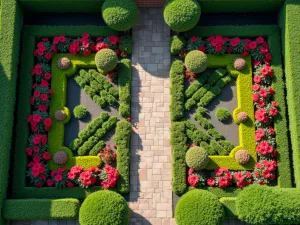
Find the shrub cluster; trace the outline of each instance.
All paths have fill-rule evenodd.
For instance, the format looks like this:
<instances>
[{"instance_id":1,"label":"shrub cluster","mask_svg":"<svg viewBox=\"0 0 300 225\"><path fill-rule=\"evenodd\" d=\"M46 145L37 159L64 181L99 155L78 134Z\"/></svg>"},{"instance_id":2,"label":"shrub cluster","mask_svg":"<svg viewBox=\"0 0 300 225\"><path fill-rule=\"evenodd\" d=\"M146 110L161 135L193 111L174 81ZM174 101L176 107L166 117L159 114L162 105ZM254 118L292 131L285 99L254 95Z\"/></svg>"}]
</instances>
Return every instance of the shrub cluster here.
<instances>
[{"instance_id":1,"label":"shrub cluster","mask_svg":"<svg viewBox=\"0 0 300 225\"><path fill-rule=\"evenodd\" d=\"M170 38L170 49L171 55L174 55L175 56L179 54L184 48L186 44L186 42L184 38L180 36L175 35Z\"/></svg>"},{"instance_id":2,"label":"shrub cluster","mask_svg":"<svg viewBox=\"0 0 300 225\"><path fill-rule=\"evenodd\" d=\"M115 30L121 31L125 31L128 30L136 24L137 20L138 13L138 9L134 0L107 0L103 3L102 8L102 15L106 25Z\"/></svg>"},{"instance_id":3,"label":"shrub cluster","mask_svg":"<svg viewBox=\"0 0 300 225\"><path fill-rule=\"evenodd\" d=\"M191 29L195 26L196 26L200 18L201 10L201 8L197 0L168 0L165 5L164 8L164 19L167 25L173 30L177 32L183 32Z\"/></svg>"},{"instance_id":4,"label":"shrub cluster","mask_svg":"<svg viewBox=\"0 0 300 225\"><path fill-rule=\"evenodd\" d=\"M88 111L85 106L81 105L79 105L75 107L73 111L74 117L78 119L83 119L88 113Z\"/></svg>"},{"instance_id":5,"label":"shrub cluster","mask_svg":"<svg viewBox=\"0 0 300 225\"><path fill-rule=\"evenodd\" d=\"M228 109L226 108L217 108L216 113L215 113L218 120L221 121L225 121L229 119L231 115Z\"/></svg>"},{"instance_id":6,"label":"shrub cluster","mask_svg":"<svg viewBox=\"0 0 300 225\"><path fill-rule=\"evenodd\" d=\"M204 169L207 165L209 161L208 155L205 149L200 147L194 146L196 147L192 147L187 151L186 156L186 162L188 166L189 167L194 169L195 170L199 170Z\"/></svg>"},{"instance_id":7,"label":"shrub cluster","mask_svg":"<svg viewBox=\"0 0 300 225\"><path fill-rule=\"evenodd\" d=\"M185 94L186 98L189 98L193 96L197 91L198 90L205 84L210 76L209 72L205 71L207 72L205 72L201 74L199 74L199 77L186 89Z\"/></svg>"},{"instance_id":8,"label":"shrub cluster","mask_svg":"<svg viewBox=\"0 0 300 225\"><path fill-rule=\"evenodd\" d=\"M128 224L130 211L126 201L121 195L115 192L107 190L95 192L89 195L84 201L81 206L79 213L79 221L81 225L91 225L108 224L121 225Z\"/></svg>"},{"instance_id":9,"label":"shrub cluster","mask_svg":"<svg viewBox=\"0 0 300 225\"><path fill-rule=\"evenodd\" d=\"M198 224L205 225L218 225L222 223L224 218L225 213L224 208L220 202L217 196L213 194L208 191L202 190L192 190L183 195L178 202L175 211L175 217L177 225L189 225L187 224L194 225Z\"/></svg>"},{"instance_id":10,"label":"shrub cluster","mask_svg":"<svg viewBox=\"0 0 300 225\"><path fill-rule=\"evenodd\" d=\"M208 61L207 56L201 51L197 50L193 50L186 55L185 60L185 65L188 71L190 71L196 73L201 73L205 71L207 67Z\"/></svg>"},{"instance_id":11,"label":"shrub cluster","mask_svg":"<svg viewBox=\"0 0 300 225\"><path fill-rule=\"evenodd\" d=\"M105 73L105 74L113 70L114 70L118 63L118 58L116 54L113 50L109 49L103 49L96 53L95 58L95 63L100 73Z\"/></svg>"}]
</instances>

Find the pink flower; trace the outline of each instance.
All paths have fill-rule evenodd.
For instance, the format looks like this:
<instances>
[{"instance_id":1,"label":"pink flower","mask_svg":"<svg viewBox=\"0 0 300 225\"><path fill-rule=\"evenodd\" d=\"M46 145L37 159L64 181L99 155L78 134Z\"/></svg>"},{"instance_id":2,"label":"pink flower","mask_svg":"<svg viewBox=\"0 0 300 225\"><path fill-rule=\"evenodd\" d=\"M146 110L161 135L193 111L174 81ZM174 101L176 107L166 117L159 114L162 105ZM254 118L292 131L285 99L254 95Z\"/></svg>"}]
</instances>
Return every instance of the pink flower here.
<instances>
[{"instance_id":1,"label":"pink flower","mask_svg":"<svg viewBox=\"0 0 300 225\"><path fill-rule=\"evenodd\" d=\"M107 37L109 38L111 44L115 45L119 43L120 43L120 38L117 36L111 36Z\"/></svg>"},{"instance_id":2,"label":"pink flower","mask_svg":"<svg viewBox=\"0 0 300 225\"><path fill-rule=\"evenodd\" d=\"M245 178L243 174L238 172L234 174L234 176L235 180L236 180L240 182L242 182L244 179Z\"/></svg>"},{"instance_id":3,"label":"pink flower","mask_svg":"<svg viewBox=\"0 0 300 225\"><path fill-rule=\"evenodd\" d=\"M39 110L42 112L46 112L48 108L47 107L45 104L41 104L39 107Z\"/></svg>"},{"instance_id":4,"label":"pink flower","mask_svg":"<svg viewBox=\"0 0 300 225\"><path fill-rule=\"evenodd\" d=\"M259 84L255 84L252 86L252 90L256 91L260 89L260 85Z\"/></svg>"},{"instance_id":5,"label":"pink flower","mask_svg":"<svg viewBox=\"0 0 300 225\"><path fill-rule=\"evenodd\" d=\"M47 161L51 159L51 154L48 152L44 152L43 155L43 159Z\"/></svg>"},{"instance_id":6,"label":"pink flower","mask_svg":"<svg viewBox=\"0 0 300 225\"><path fill-rule=\"evenodd\" d=\"M249 44L249 48L253 50L257 47L257 43L253 41L252 40Z\"/></svg>"},{"instance_id":7,"label":"pink flower","mask_svg":"<svg viewBox=\"0 0 300 225\"><path fill-rule=\"evenodd\" d=\"M106 44L102 42L98 43L97 42L95 49L96 47L96 51L100 51L102 49L106 49L110 47Z\"/></svg>"},{"instance_id":8,"label":"pink flower","mask_svg":"<svg viewBox=\"0 0 300 225\"><path fill-rule=\"evenodd\" d=\"M233 38L230 42L231 46L236 47L240 42L240 38L237 37Z\"/></svg>"},{"instance_id":9,"label":"pink flower","mask_svg":"<svg viewBox=\"0 0 300 225\"><path fill-rule=\"evenodd\" d=\"M57 182L59 182L63 180L63 178L61 174L57 174L54 176L54 180Z\"/></svg>"},{"instance_id":10,"label":"pink flower","mask_svg":"<svg viewBox=\"0 0 300 225\"><path fill-rule=\"evenodd\" d=\"M259 100L259 95L255 94L252 95L252 99L255 103L256 102Z\"/></svg>"},{"instance_id":11,"label":"pink flower","mask_svg":"<svg viewBox=\"0 0 300 225\"><path fill-rule=\"evenodd\" d=\"M273 108L270 109L270 115L272 116L276 116L278 114L278 110L277 109L273 107Z\"/></svg>"},{"instance_id":12,"label":"pink flower","mask_svg":"<svg viewBox=\"0 0 300 225\"><path fill-rule=\"evenodd\" d=\"M219 187L222 188L226 188L229 184L229 180L225 177L220 177L219 180Z\"/></svg>"},{"instance_id":13,"label":"pink flower","mask_svg":"<svg viewBox=\"0 0 300 225\"><path fill-rule=\"evenodd\" d=\"M45 56L46 59L48 60L52 59L52 53L48 52L47 52Z\"/></svg>"},{"instance_id":14,"label":"pink flower","mask_svg":"<svg viewBox=\"0 0 300 225\"><path fill-rule=\"evenodd\" d=\"M261 81L261 77L257 75L255 75L253 79L255 83L260 83Z\"/></svg>"},{"instance_id":15,"label":"pink flower","mask_svg":"<svg viewBox=\"0 0 300 225\"><path fill-rule=\"evenodd\" d=\"M262 137L266 136L265 135L265 131L263 129L260 129L256 130L255 140L258 141L260 141Z\"/></svg>"},{"instance_id":16,"label":"pink flower","mask_svg":"<svg viewBox=\"0 0 300 225\"><path fill-rule=\"evenodd\" d=\"M50 187L54 185L54 183L52 179L48 179L47 181L47 185Z\"/></svg>"},{"instance_id":17,"label":"pink flower","mask_svg":"<svg viewBox=\"0 0 300 225\"><path fill-rule=\"evenodd\" d=\"M259 37L256 39L257 43L261 44L265 42L263 37L259 36L261 37Z\"/></svg>"},{"instance_id":18,"label":"pink flower","mask_svg":"<svg viewBox=\"0 0 300 225\"><path fill-rule=\"evenodd\" d=\"M195 36L191 36L190 39L191 42L195 43L197 41L197 37Z\"/></svg>"},{"instance_id":19,"label":"pink flower","mask_svg":"<svg viewBox=\"0 0 300 225\"><path fill-rule=\"evenodd\" d=\"M199 181L199 179L197 175L192 175L188 176L188 181L190 185L190 186L195 187L196 187Z\"/></svg>"},{"instance_id":20,"label":"pink flower","mask_svg":"<svg viewBox=\"0 0 300 225\"><path fill-rule=\"evenodd\" d=\"M256 111L255 114L255 119L259 121L260 122L264 123L268 122L268 118L266 110L262 109L260 109Z\"/></svg>"},{"instance_id":21,"label":"pink flower","mask_svg":"<svg viewBox=\"0 0 300 225\"><path fill-rule=\"evenodd\" d=\"M259 93L261 97L266 98L268 95L268 93L265 89L261 88L259 92Z\"/></svg>"},{"instance_id":22,"label":"pink flower","mask_svg":"<svg viewBox=\"0 0 300 225\"><path fill-rule=\"evenodd\" d=\"M42 94L41 96L41 100L46 101L48 100L48 95L46 94Z\"/></svg>"},{"instance_id":23,"label":"pink flower","mask_svg":"<svg viewBox=\"0 0 300 225\"><path fill-rule=\"evenodd\" d=\"M212 187L215 186L216 183L214 179L212 178L208 178L207 180L207 184Z\"/></svg>"}]
</instances>

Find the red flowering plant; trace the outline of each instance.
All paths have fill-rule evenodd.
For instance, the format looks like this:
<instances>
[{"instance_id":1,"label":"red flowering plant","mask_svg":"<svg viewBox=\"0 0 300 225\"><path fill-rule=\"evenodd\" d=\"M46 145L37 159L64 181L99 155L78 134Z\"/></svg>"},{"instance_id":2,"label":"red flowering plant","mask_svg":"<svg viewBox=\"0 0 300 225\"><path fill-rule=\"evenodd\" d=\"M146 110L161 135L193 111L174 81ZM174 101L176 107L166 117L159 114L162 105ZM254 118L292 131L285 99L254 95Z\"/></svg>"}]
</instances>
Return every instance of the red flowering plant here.
<instances>
[{"instance_id":1,"label":"red flowering plant","mask_svg":"<svg viewBox=\"0 0 300 225\"><path fill-rule=\"evenodd\" d=\"M251 173L247 171L241 171L239 172L234 172L233 175L233 180L236 185L238 188L242 188L249 185L253 183L253 180L252 173Z\"/></svg>"},{"instance_id":2,"label":"red flowering plant","mask_svg":"<svg viewBox=\"0 0 300 225\"><path fill-rule=\"evenodd\" d=\"M201 187L205 186L205 183L206 179L205 178L205 174L202 172L193 170L192 168L189 168L188 173L188 182L190 186L195 187Z\"/></svg>"},{"instance_id":3,"label":"red flowering plant","mask_svg":"<svg viewBox=\"0 0 300 225\"><path fill-rule=\"evenodd\" d=\"M261 185L266 184L268 184L276 178L276 174L277 164L276 160L261 160L260 162L255 165L255 168L253 174L254 183L261 184Z\"/></svg>"},{"instance_id":4,"label":"red flowering plant","mask_svg":"<svg viewBox=\"0 0 300 225\"><path fill-rule=\"evenodd\" d=\"M190 82L194 81L197 77L197 74L194 72L193 72L186 70L185 73L185 79L189 80Z\"/></svg>"},{"instance_id":5,"label":"red flowering plant","mask_svg":"<svg viewBox=\"0 0 300 225\"><path fill-rule=\"evenodd\" d=\"M231 185L233 176L227 168L216 168L213 176L207 179L207 184L212 187L215 186L222 188L225 188Z\"/></svg>"},{"instance_id":6,"label":"red flowering plant","mask_svg":"<svg viewBox=\"0 0 300 225\"><path fill-rule=\"evenodd\" d=\"M38 59L38 61L46 63L52 59L53 53L52 45L50 41L47 38L43 40L39 42L38 41L37 48L34 52L34 56Z\"/></svg>"},{"instance_id":7,"label":"red flowering plant","mask_svg":"<svg viewBox=\"0 0 300 225\"><path fill-rule=\"evenodd\" d=\"M55 36L53 39L53 43L52 47L51 47L54 53L59 53L57 52L64 53L65 53L69 51L69 48L72 40L71 38L67 38L64 36Z\"/></svg>"},{"instance_id":8,"label":"red flowering plant","mask_svg":"<svg viewBox=\"0 0 300 225\"><path fill-rule=\"evenodd\" d=\"M207 53L212 54L221 54L221 55L226 53L227 46L226 41L229 41L229 38L218 35L216 36L212 36L208 37L206 41L205 42L206 49Z\"/></svg>"},{"instance_id":9,"label":"red flowering plant","mask_svg":"<svg viewBox=\"0 0 300 225\"><path fill-rule=\"evenodd\" d=\"M101 180L101 186L105 189L107 189L115 187L117 183L118 178L119 180L119 175L118 171L114 168L110 166L106 165L102 170L99 176Z\"/></svg>"},{"instance_id":10,"label":"red flowering plant","mask_svg":"<svg viewBox=\"0 0 300 225\"><path fill-rule=\"evenodd\" d=\"M105 164L112 165L114 163L115 163L117 155L113 150L109 144L107 144L105 148L101 149L100 150L100 156L102 160Z\"/></svg>"},{"instance_id":11,"label":"red flowering plant","mask_svg":"<svg viewBox=\"0 0 300 225\"><path fill-rule=\"evenodd\" d=\"M56 187L65 187L67 186L68 178L68 171L64 168L60 168L56 170L52 170L50 174L50 178L47 179L47 186L49 186L49 187L54 185Z\"/></svg>"},{"instance_id":12,"label":"red flowering plant","mask_svg":"<svg viewBox=\"0 0 300 225\"><path fill-rule=\"evenodd\" d=\"M40 63L36 64L32 70L32 76L34 76L36 82L39 83L43 80L47 80L46 78L48 75L48 73L51 73L51 68L49 64L43 63Z\"/></svg>"},{"instance_id":13,"label":"red flowering plant","mask_svg":"<svg viewBox=\"0 0 300 225\"><path fill-rule=\"evenodd\" d=\"M81 187L86 188L93 185L97 182L97 177L98 177L101 170L100 169L96 167L92 167L88 169L83 169L83 168L79 166L76 166L72 167L68 174L68 179Z\"/></svg>"},{"instance_id":14,"label":"red flowering plant","mask_svg":"<svg viewBox=\"0 0 300 225\"><path fill-rule=\"evenodd\" d=\"M203 42L202 42L201 37L200 37L193 36L189 38L187 42L186 49L188 51L196 50L200 50L202 43L205 43Z\"/></svg>"},{"instance_id":15,"label":"red flowering plant","mask_svg":"<svg viewBox=\"0 0 300 225\"><path fill-rule=\"evenodd\" d=\"M42 159L39 155L35 155L32 159L32 161L27 164L27 165L29 169L27 172L27 176L28 176L32 184L39 188L42 187L46 180L49 174L46 167L47 167L46 163L45 165Z\"/></svg>"}]
</instances>

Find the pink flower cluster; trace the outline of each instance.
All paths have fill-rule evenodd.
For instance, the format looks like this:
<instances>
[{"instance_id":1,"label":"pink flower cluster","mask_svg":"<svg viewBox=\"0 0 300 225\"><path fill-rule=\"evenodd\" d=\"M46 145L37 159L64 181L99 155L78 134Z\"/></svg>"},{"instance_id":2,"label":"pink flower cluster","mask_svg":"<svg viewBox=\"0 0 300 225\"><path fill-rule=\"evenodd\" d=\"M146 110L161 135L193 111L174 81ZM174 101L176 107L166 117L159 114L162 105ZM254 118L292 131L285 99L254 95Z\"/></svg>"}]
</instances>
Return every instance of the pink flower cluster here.
<instances>
[{"instance_id":1,"label":"pink flower cluster","mask_svg":"<svg viewBox=\"0 0 300 225\"><path fill-rule=\"evenodd\" d=\"M102 160L104 163L109 165L113 164L116 160L117 155L113 150L109 144L104 147L106 148L100 149L100 156ZM117 147L115 146L114 146L115 148Z\"/></svg>"}]
</instances>

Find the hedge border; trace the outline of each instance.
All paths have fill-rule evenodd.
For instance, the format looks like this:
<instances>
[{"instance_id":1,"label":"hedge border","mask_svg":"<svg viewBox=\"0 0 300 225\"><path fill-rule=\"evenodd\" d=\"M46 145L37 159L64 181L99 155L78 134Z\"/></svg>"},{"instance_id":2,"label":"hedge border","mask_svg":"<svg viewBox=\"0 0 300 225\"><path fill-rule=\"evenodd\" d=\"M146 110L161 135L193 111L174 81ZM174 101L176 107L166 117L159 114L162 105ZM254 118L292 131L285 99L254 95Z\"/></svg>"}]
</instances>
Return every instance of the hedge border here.
<instances>
[{"instance_id":1,"label":"hedge border","mask_svg":"<svg viewBox=\"0 0 300 225\"><path fill-rule=\"evenodd\" d=\"M280 44L279 28L276 26L270 25L272 26L225 26L203 27L198 27L187 33L191 36L208 36L219 35L233 37L237 36L240 37L252 37L263 36L268 38L268 42L270 46L270 50L273 55L272 65L274 64L274 80L273 87L276 88L274 97L279 104L282 118L277 119L275 122L276 140L280 157L278 157L278 162L279 166L278 173L278 186L283 187L292 187L292 181L290 168L289 149L289 144L287 132L285 96L284 95L284 83L281 63L280 48ZM174 162L174 154L173 156L172 164L173 176L173 183L172 181L173 191L177 194L183 194L186 190L187 184L180 188L174 185L174 174L180 174L185 177L185 183L186 181L186 170L184 174L183 169L174 172L175 167ZM220 188L206 188L210 191L213 192L220 197L234 197L239 191L235 191L236 188L229 188L230 192L229 194L224 190L220 190ZM171 140L172 154L174 146ZM172 140L172 128L171 130L171 138ZM178 183L181 183L182 177ZM177 156L176 160L179 160Z\"/></svg>"},{"instance_id":2,"label":"hedge border","mask_svg":"<svg viewBox=\"0 0 300 225\"><path fill-rule=\"evenodd\" d=\"M0 127L4 128L0 134L0 182L0 225L5 224L2 218L2 202L6 197L9 178L9 171L11 148L14 119L14 107L16 99L16 89L18 73L19 52L20 42L22 13L17 2L18 1L2 0L1 3L0 25L1 39L0 44L1 48L0 55L1 59L0 78L0 99L3 104L0 108L0 113L1 117L0 122Z\"/></svg>"},{"instance_id":3,"label":"hedge border","mask_svg":"<svg viewBox=\"0 0 300 225\"><path fill-rule=\"evenodd\" d=\"M40 188L38 192L37 192L35 187L26 187L25 184L26 179L25 174L27 159L26 154L24 150L27 145L27 138L29 134L29 129L26 120L31 111L29 101L31 94L32 76L20 76L20 80L17 109L16 130L22 130L22 132L17 132L15 136L14 161L13 175L12 196L14 198L71 198L84 199L89 193L102 189L99 187L92 187L88 189L84 189L77 187L71 189L65 188L60 189L51 187L47 188ZM22 47L23 45L21 60L22 61L20 74L31 74L31 71L34 65L34 59L33 55L35 48L35 40L38 38L49 37L53 37L57 35L63 35L76 37L83 35L81 34L87 32L92 36L101 36L118 35L118 32L107 27L91 26L25 26L23 30Z\"/></svg>"},{"instance_id":4,"label":"hedge border","mask_svg":"<svg viewBox=\"0 0 300 225\"><path fill-rule=\"evenodd\" d=\"M6 200L4 202L3 215L5 219L10 220L36 220L41 219L45 220L48 219L75 219L78 217L80 205L80 201L76 199L70 199L28 199Z\"/></svg>"},{"instance_id":5,"label":"hedge border","mask_svg":"<svg viewBox=\"0 0 300 225\"><path fill-rule=\"evenodd\" d=\"M300 13L300 5L299 1L291 0L287 0L285 4L282 8L280 16L280 20L282 29L282 40L283 46L282 53L284 56L285 69L285 73L287 93L287 98L289 117L289 126L291 138L291 142L293 153L292 155L293 159L294 174L296 187L300 187L300 130L300 113L298 108L299 102L299 98L298 89L300 80L299 78L300 70L299 49L300 41L299 37L300 33L299 21Z\"/></svg>"}]
</instances>

